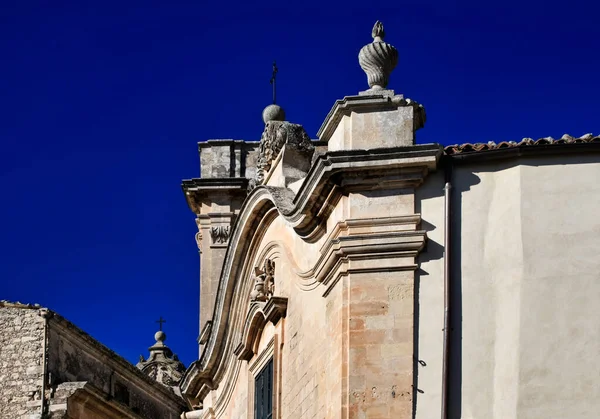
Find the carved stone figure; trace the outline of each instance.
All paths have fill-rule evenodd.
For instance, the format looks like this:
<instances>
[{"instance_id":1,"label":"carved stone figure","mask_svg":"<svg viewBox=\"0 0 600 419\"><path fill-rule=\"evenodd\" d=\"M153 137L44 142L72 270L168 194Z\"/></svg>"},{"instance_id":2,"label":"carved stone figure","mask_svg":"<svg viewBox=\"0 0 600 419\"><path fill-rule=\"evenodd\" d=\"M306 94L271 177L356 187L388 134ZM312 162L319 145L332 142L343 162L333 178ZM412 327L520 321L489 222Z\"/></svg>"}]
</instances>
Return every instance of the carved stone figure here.
<instances>
[{"instance_id":1,"label":"carved stone figure","mask_svg":"<svg viewBox=\"0 0 600 419\"><path fill-rule=\"evenodd\" d=\"M275 262L269 259L265 259L263 268L255 267L254 282L254 287L250 295L251 302L258 301L265 302L274 294L274 284Z\"/></svg>"}]
</instances>

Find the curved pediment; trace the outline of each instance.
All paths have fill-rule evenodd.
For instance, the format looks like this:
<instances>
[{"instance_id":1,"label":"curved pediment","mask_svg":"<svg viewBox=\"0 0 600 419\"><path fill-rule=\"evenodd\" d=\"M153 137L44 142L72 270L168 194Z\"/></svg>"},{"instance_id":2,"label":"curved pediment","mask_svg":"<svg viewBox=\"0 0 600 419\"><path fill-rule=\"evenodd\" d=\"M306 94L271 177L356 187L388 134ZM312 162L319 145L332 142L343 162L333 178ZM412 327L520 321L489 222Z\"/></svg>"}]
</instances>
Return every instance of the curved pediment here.
<instances>
[{"instance_id":1,"label":"curved pediment","mask_svg":"<svg viewBox=\"0 0 600 419\"><path fill-rule=\"evenodd\" d=\"M232 229L218 286L210 333L200 360L191 365L182 380L181 389L191 397L200 399L223 378L223 372L226 359L238 349L240 360L251 356L260 325L265 323L266 313L250 312L248 306L253 283L250 279L261 241L274 220L280 217L302 241L313 243L323 236L325 223L341 197L350 192L391 188L406 188L418 186L430 168L434 168L441 149L436 145L429 145L373 150L350 150L330 152L317 156L297 193L285 187L257 186L246 198ZM332 264L344 257L347 240L342 242L338 241L331 246L331 258L323 258L322 264ZM398 233L398 242L402 241L401 245L411 249L423 247L424 234L420 232L408 246L405 233ZM319 269L309 269L310 276L318 275ZM241 341L235 341L235 336L243 336Z\"/></svg>"}]
</instances>

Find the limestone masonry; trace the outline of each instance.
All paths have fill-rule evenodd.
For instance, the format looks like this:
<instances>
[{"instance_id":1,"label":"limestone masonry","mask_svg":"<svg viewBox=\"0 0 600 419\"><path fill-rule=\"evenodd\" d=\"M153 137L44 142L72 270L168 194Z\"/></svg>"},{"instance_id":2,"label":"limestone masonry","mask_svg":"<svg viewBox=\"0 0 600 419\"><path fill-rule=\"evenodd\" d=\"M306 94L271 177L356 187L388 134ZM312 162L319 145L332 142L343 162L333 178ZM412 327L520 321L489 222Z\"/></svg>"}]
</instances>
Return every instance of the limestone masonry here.
<instances>
[{"instance_id":1,"label":"limestone masonry","mask_svg":"<svg viewBox=\"0 0 600 419\"><path fill-rule=\"evenodd\" d=\"M2 301L0 305L0 377L2 384L0 391L0 418L33 418L152 418L159 419L178 418L185 405L178 391L156 381L107 348L96 341L59 315L47 309L32 305Z\"/></svg>"},{"instance_id":2,"label":"limestone masonry","mask_svg":"<svg viewBox=\"0 0 600 419\"><path fill-rule=\"evenodd\" d=\"M41 316L45 313L38 310L24 310L18 307L2 306L0 310L0 381L2 385L2 390L0 396L0 418L38 417L42 407L41 394L41 388L43 373L43 354L45 326L45 319Z\"/></svg>"}]
</instances>

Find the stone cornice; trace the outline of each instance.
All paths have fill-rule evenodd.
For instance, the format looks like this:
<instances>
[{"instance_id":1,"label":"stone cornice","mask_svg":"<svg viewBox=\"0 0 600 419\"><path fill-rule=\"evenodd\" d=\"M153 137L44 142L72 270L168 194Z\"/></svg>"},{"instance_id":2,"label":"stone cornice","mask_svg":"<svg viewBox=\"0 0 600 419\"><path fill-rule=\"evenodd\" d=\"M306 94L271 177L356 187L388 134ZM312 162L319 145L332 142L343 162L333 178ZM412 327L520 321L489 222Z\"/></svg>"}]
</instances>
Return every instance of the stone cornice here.
<instances>
[{"instance_id":1,"label":"stone cornice","mask_svg":"<svg viewBox=\"0 0 600 419\"><path fill-rule=\"evenodd\" d=\"M60 407L67 408L68 403L79 401L95 413L103 416L112 417L117 416L126 419L142 419L142 417L107 395L107 394L87 382L61 383L58 388L64 387L66 383L72 390L72 394L68 395L67 402L62 405L50 407L56 409Z\"/></svg>"},{"instance_id":2,"label":"stone cornice","mask_svg":"<svg viewBox=\"0 0 600 419\"><path fill-rule=\"evenodd\" d=\"M435 169L442 152L441 145L434 144L367 150L345 150L325 153L317 157L297 194L289 189L281 187L258 186L246 198L233 227L218 286L211 330L200 360L193 363L182 378L181 389L190 398L200 400L219 382L212 382L226 355L225 347L233 349L225 337L241 331L229 330L231 311L236 299L248 297L234 292L239 281L246 281L249 275L248 260L251 256L252 243L257 243L270 222L264 219L266 214L273 214L270 219L278 215L282 216L305 241L313 242L324 233L322 227L341 196L349 191L397 188L415 188L421 184L429 171ZM425 232L395 233L385 239L381 238L381 253L390 252L397 254L404 252L408 255L416 254L424 244ZM335 245L343 249L342 255L352 253L352 239L342 239ZM377 247L377 237L373 236L368 239ZM385 248L387 239L392 239L392 247ZM362 177L361 181L357 182L358 177Z\"/></svg>"},{"instance_id":3,"label":"stone cornice","mask_svg":"<svg viewBox=\"0 0 600 419\"><path fill-rule=\"evenodd\" d=\"M248 147L258 148L259 144L259 141L236 140L234 139L209 139L209 140L198 142L198 149L209 148L215 145L244 145Z\"/></svg>"},{"instance_id":4,"label":"stone cornice","mask_svg":"<svg viewBox=\"0 0 600 419\"><path fill-rule=\"evenodd\" d=\"M242 196L246 194L248 183L248 179L244 178L207 178L205 179L197 178L187 180L183 180L181 186L187 201L189 207L194 213L199 214L202 200L209 194L213 195L220 193Z\"/></svg>"},{"instance_id":5,"label":"stone cornice","mask_svg":"<svg viewBox=\"0 0 600 419\"><path fill-rule=\"evenodd\" d=\"M318 228L328 216L336 200L342 193L381 189L400 188L414 188L419 186L430 171L435 170L442 151L441 146L436 144L365 150L349 150L329 152L318 156L301 188L288 206L289 210L282 209L281 213L294 228L299 236L309 241L315 240L320 232Z\"/></svg>"},{"instance_id":6,"label":"stone cornice","mask_svg":"<svg viewBox=\"0 0 600 419\"><path fill-rule=\"evenodd\" d=\"M339 222L335 225L320 250L320 256L312 268L303 272L297 272L298 277L312 286L306 287L300 285L301 289L312 289L314 283L321 283L329 287L334 266L340 265L340 261L351 259L356 255L365 256L374 253L380 254L384 252L394 256L416 257L426 243L426 231L416 230L421 220L419 213L414 215L365 219L350 219ZM404 265L402 269L413 269L416 265ZM388 265L385 269L394 269Z\"/></svg>"},{"instance_id":7,"label":"stone cornice","mask_svg":"<svg viewBox=\"0 0 600 419\"><path fill-rule=\"evenodd\" d=\"M248 179L244 178L194 178L187 180L182 180L182 187L184 192L196 190L208 190L235 189L244 188L248 184Z\"/></svg>"}]
</instances>

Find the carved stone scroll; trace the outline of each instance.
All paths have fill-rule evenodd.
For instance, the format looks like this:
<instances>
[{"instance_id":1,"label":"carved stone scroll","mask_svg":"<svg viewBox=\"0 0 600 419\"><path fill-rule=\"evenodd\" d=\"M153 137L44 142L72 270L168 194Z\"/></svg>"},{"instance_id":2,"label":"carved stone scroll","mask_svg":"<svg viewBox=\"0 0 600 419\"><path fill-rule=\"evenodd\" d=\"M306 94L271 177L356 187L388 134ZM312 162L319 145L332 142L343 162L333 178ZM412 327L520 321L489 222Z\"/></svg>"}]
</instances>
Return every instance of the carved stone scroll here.
<instances>
[{"instance_id":1,"label":"carved stone scroll","mask_svg":"<svg viewBox=\"0 0 600 419\"><path fill-rule=\"evenodd\" d=\"M197 244L199 252L202 253L202 236L203 238L201 231L198 231L195 235L196 244Z\"/></svg>"},{"instance_id":2,"label":"carved stone scroll","mask_svg":"<svg viewBox=\"0 0 600 419\"><path fill-rule=\"evenodd\" d=\"M256 178L251 180L249 190L263 183L266 175L271 168L273 162L277 157L284 145L288 146L301 151L312 154L314 147L308 135L302 126L285 121L277 121L273 120L267 122L260 141L259 150L259 155L257 163L257 171Z\"/></svg>"}]
</instances>

